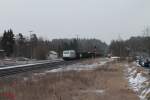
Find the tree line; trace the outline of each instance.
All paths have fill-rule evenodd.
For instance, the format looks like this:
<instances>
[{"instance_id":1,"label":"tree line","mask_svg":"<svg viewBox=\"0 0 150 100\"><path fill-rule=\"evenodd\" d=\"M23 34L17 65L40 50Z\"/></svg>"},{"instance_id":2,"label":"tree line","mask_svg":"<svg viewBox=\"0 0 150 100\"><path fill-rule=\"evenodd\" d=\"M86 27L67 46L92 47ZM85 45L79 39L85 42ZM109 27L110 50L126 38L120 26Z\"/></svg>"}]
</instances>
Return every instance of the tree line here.
<instances>
[{"instance_id":1,"label":"tree line","mask_svg":"<svg viewBox=\"0 0 150 100\"><path fill-rule=\"evenodd\" d=\"M129 38L131 39L125 40L120 40L122 39L117 40L113 40L109 46L109 53L110 53L115 56L125 57L130 56L150 56L150 31L149 33L148 28L145 29L147 30L145 30L143 35L141 36L137 36Z\"/></svg>"},{"instance_id":2,"label":"tree line","mask_svg":"<svg viewBox=\"0 0 150 100\"><path fill-rule=\"evenodd\" d=\"M75 50L78 52L93 52L94 48L96 48L96 51L104 55L106 52L108 48L107 44L97 39L82 39L78 38L68 39L53 39L52 41L48 40L45 40L41 37L39 37L35 34L31 34L30 37L27 37L21 33L19 33L16 35L15 36L12 29L9 30L5 31L4 30L3 36L0 37L0 49L2 49L4 50L7 57L24 57L34 59L46 59L47 55L48 55L49 51L55 51L60 55L58 56L62 56L63 49L64 50L71 50L69 49Z\"/></svg>"}]
</instances>

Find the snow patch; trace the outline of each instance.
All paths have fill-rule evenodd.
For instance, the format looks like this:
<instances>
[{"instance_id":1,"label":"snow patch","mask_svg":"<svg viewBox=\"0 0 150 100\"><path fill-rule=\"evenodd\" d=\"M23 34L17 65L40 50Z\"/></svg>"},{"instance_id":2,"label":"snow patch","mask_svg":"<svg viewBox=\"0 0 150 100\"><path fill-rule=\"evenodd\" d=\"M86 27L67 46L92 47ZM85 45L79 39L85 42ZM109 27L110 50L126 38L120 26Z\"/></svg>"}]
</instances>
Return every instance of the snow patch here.
<instances>
[{"instance_id":1,"label":"snow patch","mask_svg":"<svg viewBox=\"0 0 150 100\"><path fill-rule=\"evenodd\" d=\"M127 67L128 76L127 77L129 81L129 86L136 92L137 92L141 100L147 100L146 97L149 93L150 95L150 87L149 86L150 82L144 75L143 77L143 72L144 74L146 70L141 71L137 71L138 69L138 65L137 67L135 63L135 66L130 67L128 66L124 66Z\"/></svg>"},{"instance_id":2,"label":"snow patch","mask_svg":"<svg viewBox=\"0 0 150 100\"><path fill-rule=\"evenodd\" d=\"M90 64L85 64L79 63L71 65L65 66L60 67L62 68L55 69L48 71L45 72L57 72L66 71L70 71L77 70L75 71L87 70L91 70L95 69L99 66L101 66L107 63L107 61L102 61L104 62Z\"/></svg>"},{"instance_id":3,"label":"snow patch","mask_svg":"<svg viewBox=\"0 0 150 100\"><path fill-rule=\"evenodd\" d=\"M138 92L142 87L143 89L143 84L147 79L140 74L142 73L136 73L138 74L134 77L135 76L130 76L129 79L130 86L132 86L134 90ZM132 75L134 75L133 73Z\"/></svg>"},{"instance_id":4,"label":"snow patch","mask_svg":"<svg viewBox=\"0 0 150 100\"><path fill-rule=\"evenodd\" d=\"M141 100L145 100L145 96L146 98L147 94L150 94L150 88L146 88L148 89L143 90L140 96Z\"/></svg>"},{"instance_id":5,"label":"snow patch","mask_svg":"<svg viewBox=\"0 0 150 100\"><path fill-rule=\"evenodd\" d=\"M23 80L26 81L29 79L26 77L24 77Z\"/></svg>"},{"instance_id":6,"label":"snow patch","mask_svg":"<svg viewBox=\"0 0 150 100\"><path fill-rule=\"evenodd\" d=\"M34 73L35 76L41 76L46 75L46 73Z\"/></svg>"},{"instance_id":7,"label":"snow patch","mask_svg":"<svg viewBox=\"0 0 150 100\"><path fill-rule=\"evenodd\" d=\"M104 90L81 90L81 93L91 93L102 94L106 91Z\"/></svg>"}]
</instances>

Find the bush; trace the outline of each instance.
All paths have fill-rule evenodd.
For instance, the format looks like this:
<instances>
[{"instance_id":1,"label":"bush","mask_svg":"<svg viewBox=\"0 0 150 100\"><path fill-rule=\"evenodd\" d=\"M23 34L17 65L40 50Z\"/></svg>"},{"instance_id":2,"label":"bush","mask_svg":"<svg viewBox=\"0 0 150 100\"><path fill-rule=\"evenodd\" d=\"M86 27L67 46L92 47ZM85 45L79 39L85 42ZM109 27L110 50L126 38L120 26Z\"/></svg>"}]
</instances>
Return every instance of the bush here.
<instances>
[{"instance_id":1,"label":"bush","mask_svg":"<svg viewBox=\"0 0 150 100\"><path fill-rule=\"evenodd\" d=\"M47 58L48 50L49 52L48 48L47 48L44 46L37 46L33 51L33 55L35 59L41 60L45 60Z\"/></svg>"}]
</instances>

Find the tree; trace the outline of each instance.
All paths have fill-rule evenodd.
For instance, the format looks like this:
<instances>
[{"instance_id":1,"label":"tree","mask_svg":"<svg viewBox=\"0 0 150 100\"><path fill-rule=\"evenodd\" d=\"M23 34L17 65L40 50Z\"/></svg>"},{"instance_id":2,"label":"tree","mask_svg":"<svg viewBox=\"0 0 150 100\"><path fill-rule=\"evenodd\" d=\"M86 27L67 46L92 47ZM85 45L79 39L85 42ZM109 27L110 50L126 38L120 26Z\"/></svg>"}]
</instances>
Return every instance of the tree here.
<instances>
[{"instance_id":1,"label":"tree","mask_svg":"<svg viewBox=\"0 0 150 100\"><path fill-rule=\"evenodd\" d=\"M36 53L35 51L36 55L35 53L34 58L38 59L39 60L45 60L47 57L49 51L47 46L43 45L38 45L36 48Z\"/></svg>"},{"instance_id":2,"label":"tree","mask_svg":"<svg viewBox=\"0 0 150 100\"><path fill-rule=\"evenodd\" d=\"M37 35L36 34L32 34L30 38L30 40L31 44L30 42L31 50L31 58L35 58L36 56L36 49L38 41Z\"/></svg>"},{"instance_id":3,"label":"tree","mask_svg":"<svg viewBox=\"0 0 150 100\"><path fill-rule=\"evenodd\" d=\"M109 47L110 51L110 52L113 56L117 56L124 57L129 56L129 49L126 45L125 41L121 40L117 40L115 41L113 40L110 45Z\"/></svg>"},{"instance_id":4,"label":"tree","mask_svg":"<svg viewBox=\"0 0 150 100\"><path fill-rule=\"evenodd\" d=\"M4 33L1 41L2 45L2 48L5 50L6 56L11 56L12 53L13 55L13 50L15 42L14 37L13 31L11 29L7 31L4 31Z\"/></svg>"},{"instance_id":5,"label":"tree","mask_svg":"<svg viewBox=\"0 0 150 100\"><path fill-rule=\"evenodd\" d=\"M19 33L17 37L19 38L15 41L18 43L18 50L17 51L19 56L24 56L25 52L26 52L25 45L25 39L22 33Z\"/></svg>"},{"instance_id":6,"label":"tree","mask_svg":"<svg viewBox=\"0 0 150 100\"><path fill-rule=\"evenodd\" d=\"M76 51L77 53L78 51L78 40L77 39L73 39L73 41L71 43L72 49Z\"/></svg>"}]
</instances>

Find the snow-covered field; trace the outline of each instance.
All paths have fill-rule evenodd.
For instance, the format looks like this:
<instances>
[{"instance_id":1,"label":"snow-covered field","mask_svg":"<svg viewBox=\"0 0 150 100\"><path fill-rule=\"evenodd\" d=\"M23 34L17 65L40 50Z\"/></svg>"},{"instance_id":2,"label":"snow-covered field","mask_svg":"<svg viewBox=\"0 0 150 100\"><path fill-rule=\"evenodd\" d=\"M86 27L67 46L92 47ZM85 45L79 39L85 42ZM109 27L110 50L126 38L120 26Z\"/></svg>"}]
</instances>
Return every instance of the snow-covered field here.
<instances>
[{"instance_id":1,"label":"snow-covered field","mask_svg":"<svg viewBox=\"0 0 150 100\"><path fill-rule=\"evenodd\" d=\"M133 63L132 66L131 66L127 64L125 65L127 70L126 71L127 73L126 74L129 81L129 86L137 93L141 100L150 100L150 74L149 76L150 71L149 69L145 69L139 66L135 63Z\"/></svg>"}]
</instances>

